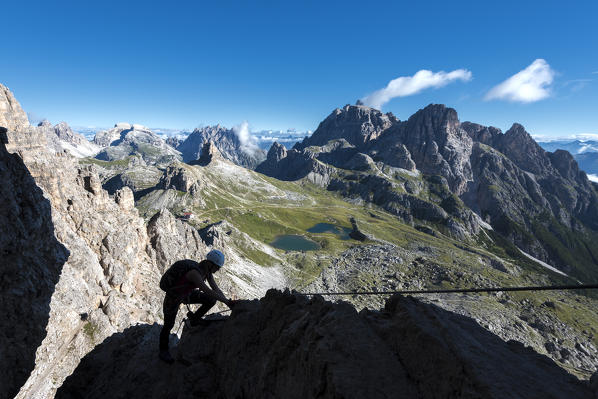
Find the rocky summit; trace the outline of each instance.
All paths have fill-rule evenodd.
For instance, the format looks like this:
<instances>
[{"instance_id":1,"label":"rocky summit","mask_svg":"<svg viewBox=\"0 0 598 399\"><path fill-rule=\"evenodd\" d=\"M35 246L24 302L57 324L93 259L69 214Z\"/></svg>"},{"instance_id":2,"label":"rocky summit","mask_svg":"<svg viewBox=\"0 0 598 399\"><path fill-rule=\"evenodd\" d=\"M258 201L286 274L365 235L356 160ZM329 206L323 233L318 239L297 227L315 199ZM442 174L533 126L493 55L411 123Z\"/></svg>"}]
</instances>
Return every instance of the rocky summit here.
<instances>
[{"instance_id":1,"label":"rocky summit","mask_svg":"<svg viewBox=\"0 0 598 399\"><path fill-rule=\"evenodd\" d=\"M140 155L146 163L167 163L181 159L180 153L170 146L160 137L146 127L138 124L118 123L111 129L96 133L93 143L103 148L94 158L105 161L124 160L133 155Z\"/></svg>"},{"instance_id":2,"label":"rocky summit","mask_svg":"<svg viewBox=\"0 0 598 399\"><path fill-rule=\"evenodd\" d=\"M202 149L205 143L212 142L225 159L247 168L254 169L265 157L265 152L254 143L247 141L242 141L234 129L228 129L216 124L215 126L200 128L195 129L185 140L176 147L182 154L184 162L191 162L199 159L202 155Z\"/></svg>"}]
</instances>

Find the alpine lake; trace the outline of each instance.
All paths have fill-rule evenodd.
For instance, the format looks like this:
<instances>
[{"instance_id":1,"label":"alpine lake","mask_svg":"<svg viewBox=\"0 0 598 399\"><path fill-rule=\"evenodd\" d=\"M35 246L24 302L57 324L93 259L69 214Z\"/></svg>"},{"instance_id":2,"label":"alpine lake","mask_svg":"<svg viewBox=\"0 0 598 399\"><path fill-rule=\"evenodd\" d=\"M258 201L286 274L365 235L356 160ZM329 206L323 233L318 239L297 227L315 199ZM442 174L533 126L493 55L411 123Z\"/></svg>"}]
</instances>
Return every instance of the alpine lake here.
<instances>
[{"instance_id":1,"label":"alpine lake","mask_svg":"<svg viewBox=\"0 0 598 399\"><path fill-rule=\"evenodd\" d=\"M276 248L288 251L313 251L321 249L320 245L316 242L302 235L279 235L269 244ZM308 231L306 232L319 234L324 233L336 234L340 240L347 240L351 239L349 233L353 230L350 228L344 227L328 223L319 223L306 230Z\"/></svg>"}]
</instances>

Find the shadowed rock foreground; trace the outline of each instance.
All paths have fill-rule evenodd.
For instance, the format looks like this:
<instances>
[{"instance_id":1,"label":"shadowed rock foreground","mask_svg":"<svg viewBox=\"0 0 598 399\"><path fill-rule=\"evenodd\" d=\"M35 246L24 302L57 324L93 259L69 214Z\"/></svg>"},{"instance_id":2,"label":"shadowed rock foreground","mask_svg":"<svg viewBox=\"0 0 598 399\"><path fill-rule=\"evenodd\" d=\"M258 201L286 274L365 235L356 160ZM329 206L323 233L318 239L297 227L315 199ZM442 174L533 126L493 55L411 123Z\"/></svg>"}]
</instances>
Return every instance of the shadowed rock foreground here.
<instances>
[{"instance_id":1,"label":"shadowed rock foreground","mask_svg":"<svg viewBox=\"0 0 598 399\"><path fill-rule=\"evenodd\" d=\"M64 264L69 255L68 250L55 238L50 205L20 157L7 152L5 144L7 140L6 130L0 126L0 204L0 309L2 320L0 324L0 356L3 371L0 375L0 398L13 398L34 368L36 350L45 337L50 308L50 300Z\"/></svg>"},{"instance_id":2,"label":"shadowed rock foreground","mask_svg":"<svg viewBox=\"0 0 598 399\"><path fill-rule=\"evenodd\" d=\"M514 341L505 342L481 327L473 320L408 297L391 297L381 311L364 310L358 314L350 304L327 302L318 297L312 299L271 289L263 299L238 303L229 319L184 332L176 350L177 363L169 367L157 359L157 341L160 325L137 325L111 336L84 358L78 367L57 392L57 398L185 398L189 397L228 398L504 398L587 398L594 394L589 387L557 366L553 361Z\"/></svg>"}]
</instances>

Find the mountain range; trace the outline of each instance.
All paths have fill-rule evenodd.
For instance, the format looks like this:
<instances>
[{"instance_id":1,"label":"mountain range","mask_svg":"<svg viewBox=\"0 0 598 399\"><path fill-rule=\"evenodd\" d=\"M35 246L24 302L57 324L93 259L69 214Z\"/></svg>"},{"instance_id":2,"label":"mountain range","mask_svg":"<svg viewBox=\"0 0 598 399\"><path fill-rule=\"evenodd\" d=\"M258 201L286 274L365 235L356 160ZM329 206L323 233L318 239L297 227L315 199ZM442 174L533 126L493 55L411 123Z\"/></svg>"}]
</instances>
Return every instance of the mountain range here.
<instances>
[{"instance_id":1,"label":"mountain range","mask_svg":"<svg viewBox=\"0 0 598 399\"><path fill-rule=\"evenodd\" d=\"M54 126L32 126L12 93L0 84L0 200L0 250L3 276L0 282L0 308L6 321L0 328L0 351L11 366L0 377L0 397L36 398L65 397L183 397L191 394L212 397L366 397L450 397L587 397L598 393L598 300L592 291L568 291L414 296L354 295L338 297L306 296L306 292L370 291L575 284L596 280L596 189L567 151L546 152L516 123L508 132L459 120L456 111L443 105L428 105L405 121L368 107L350 105L334 110L312 135L289 149L275 142L255 171L240 165L242 146L221 127L198 129L187 162L178 142L171 145L143 125L119 124L97 136L98 155L78 158L54 146ZM158 362L155 350L162 317L159 277L174 261L185 258L200 259L212 248L223 249L228 263L215 277L223 291L242 300L230 315L211 314L216 321L206 329L174 331L171 338L177 361L171 368ZM280 237L311 244L301 250L276 244Z\"/></svg>"},{"instance_id":2,"label":"mountain range","mask_svg":"<svg viewBox=\"0 0 598 399\"><path fill-rule=\"evenodd\" d=\"M553 153L543 150L520 124L514 124L505 134L496 128L460 121L455 110L441 105L429 105L404 121L369 107L348 105L332 112L319 126L312 136L295 145L290 151L275 143L269 151L267 160L257 167L256 171L284 180L308 179L351 200L375 203L410 224L422 223L456 238L477 237L483 229L498 234L519 249L580 279L591 280L597 276L598 192L568 151L558 150Z\"/></svg>"}]
</instances>

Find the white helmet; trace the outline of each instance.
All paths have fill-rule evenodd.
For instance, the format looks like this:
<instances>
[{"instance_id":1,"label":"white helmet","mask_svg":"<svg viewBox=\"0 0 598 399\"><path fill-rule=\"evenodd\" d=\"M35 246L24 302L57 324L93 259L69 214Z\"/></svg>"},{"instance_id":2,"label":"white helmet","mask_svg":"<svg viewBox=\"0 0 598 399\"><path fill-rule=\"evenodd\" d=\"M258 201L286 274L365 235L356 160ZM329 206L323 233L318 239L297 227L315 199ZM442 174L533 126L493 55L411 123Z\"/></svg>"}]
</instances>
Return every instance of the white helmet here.
<instances>
[{"instance_id":1,"label":"white helmet","mask_svg":"<svg viewBox=\"0 0 598 399\"><path fill-rule=\"evenodd\" d=\"M224 265L225 261L225 257L223 253L219 250L213 249L206 255L206 259L217 265L220 268Z\"/></svg>"}]
</instances>

